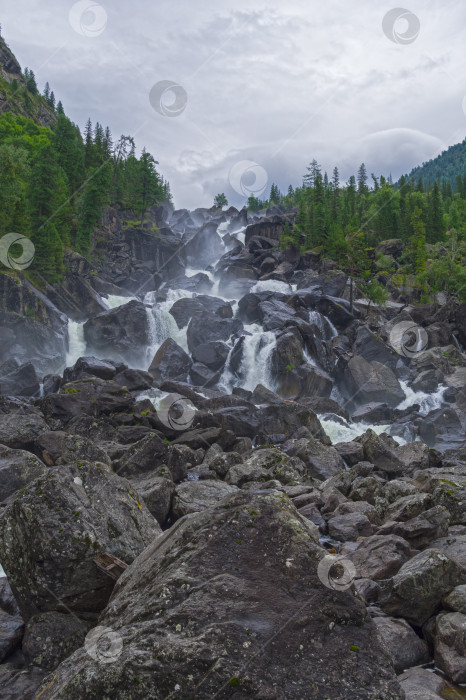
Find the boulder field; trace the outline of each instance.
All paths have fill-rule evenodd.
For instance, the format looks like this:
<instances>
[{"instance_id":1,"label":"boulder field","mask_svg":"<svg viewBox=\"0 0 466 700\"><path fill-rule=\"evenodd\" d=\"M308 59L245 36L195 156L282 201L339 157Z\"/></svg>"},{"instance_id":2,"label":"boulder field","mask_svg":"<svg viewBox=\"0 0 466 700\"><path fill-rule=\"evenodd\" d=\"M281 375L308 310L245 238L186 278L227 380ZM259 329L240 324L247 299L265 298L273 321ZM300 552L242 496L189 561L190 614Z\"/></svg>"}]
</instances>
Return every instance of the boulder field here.
<instances>
[{"instance_id":1,"label":"boulder field","mask_svg":"<svg viewBox=\"0 0 466 700\"><path fill-rule=\"evenodd\" d=\"M466 635L466 357L462 350L461 313L455 301L426 307L396 295L383 307L350 302L346 275L316 253L301 255L279 250L278 238L289 215L278 209L256 216L246 212L199 209L193 212L166 207L151 213L160 229L160 239L122 227L114 212L99 245L106 246L107 264L95 268L73 255L64 284L39 293L15 278L1 281L0 292L0 560L5 575L0 578L0 697L12 700L258 698L264 700L421 700L453 697L466 682ZM69 330L67 317L81 323L86 352L65 364ZM400 323L423 341L413 354L400 351ZM104 300L120 295L133 297L110 309ZM23 314L26 302L35 314Z\"/></svg>"}]
</instances>

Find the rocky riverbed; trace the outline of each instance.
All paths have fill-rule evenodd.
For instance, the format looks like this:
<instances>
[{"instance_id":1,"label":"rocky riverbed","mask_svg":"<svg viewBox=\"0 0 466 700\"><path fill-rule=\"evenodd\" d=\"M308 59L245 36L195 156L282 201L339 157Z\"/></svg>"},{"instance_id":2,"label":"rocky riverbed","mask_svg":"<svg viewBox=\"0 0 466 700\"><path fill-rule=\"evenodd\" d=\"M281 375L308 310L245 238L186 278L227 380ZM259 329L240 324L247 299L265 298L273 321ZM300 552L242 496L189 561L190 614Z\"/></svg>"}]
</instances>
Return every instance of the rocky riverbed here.
<instances>
[{"instance_id":1,"label":"rocky riverbed","mask_svg":"<svg viewBox=\"0 0 466 700\"><path fill-rule=\"evenodd\" d=\"M92 264L74 255L64 284L39 291L20 278L0 274L0 561L6 576L0 580L0 689L4 698L210 698L424 700L463 696L466 683L466 372L464 308L445 298L430 306L415 305L410 294L394 293L385 307L375 307L362 298L351 304L348 280L332 261L278 250L278 236L288 215L278 210L256 217L234 210L175 211L169 206L151 212L161 235L130 230L121 214L110 212L94 243L106 262ZM401 255L400 242L392 241L384 253Z\"/></svg>"}]
</instances>

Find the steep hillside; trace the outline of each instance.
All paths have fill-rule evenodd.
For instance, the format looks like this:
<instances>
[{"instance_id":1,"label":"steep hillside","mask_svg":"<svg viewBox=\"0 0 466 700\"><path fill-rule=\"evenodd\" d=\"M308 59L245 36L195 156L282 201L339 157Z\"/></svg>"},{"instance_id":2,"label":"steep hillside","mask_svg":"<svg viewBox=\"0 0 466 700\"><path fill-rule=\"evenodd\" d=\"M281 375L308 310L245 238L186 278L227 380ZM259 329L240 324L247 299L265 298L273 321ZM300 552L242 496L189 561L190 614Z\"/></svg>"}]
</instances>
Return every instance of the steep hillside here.
<instances>
[{"instance_id":1,"label":"steep hillside","mask_svg":"<svg viewBox=\"0 0 466 700\"><path fill-rule=\"evenodd\" d=\"M466 172L466 137L462 142L454 145L449 148L436 158L429 161L413 169L408 177L416 180L422 179L424 185L432 184L437 180L448 180L454 187L458 175L464 175Z\"/></svg>"},{"instance_id":2,"label":"steep hillside","mask_svg":"<svg viewBox=\"0 0 466 700\"><path fill-rule=\"evenodd\" d=\"M57 118L55 112L33 86L26 79L21 70L21 66L3 38L0 36L0 114L8 112L26 117L32 118L38 125L52 127L56 124Z\"/></svg>"}]
</instances>

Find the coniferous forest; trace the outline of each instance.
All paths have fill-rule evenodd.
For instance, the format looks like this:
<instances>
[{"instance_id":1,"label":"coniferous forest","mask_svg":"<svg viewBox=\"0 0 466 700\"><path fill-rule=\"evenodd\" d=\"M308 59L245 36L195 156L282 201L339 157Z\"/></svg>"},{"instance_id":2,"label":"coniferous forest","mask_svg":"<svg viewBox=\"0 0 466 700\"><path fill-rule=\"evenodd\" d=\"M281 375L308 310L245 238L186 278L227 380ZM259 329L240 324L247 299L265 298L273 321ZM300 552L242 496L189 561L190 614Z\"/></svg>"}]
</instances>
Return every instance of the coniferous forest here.
<instances>
[{"instance_id":1,"label":"coniferous forest","mask_svg":"<svg viewBox=\"0 0 466 700\"><path fill-rule=\"evenodd\" d=\"M32 238L36 252L34 270L50 282L61 280L64 270L63 253L71 248L84 255L89 252L92 232L100 220L104 207L111 206L134 211L142 227L147 209L170 198L169 186L156 170L157 160L145 150L137 157L134 139L130 136L122 136L114 142L109 128L88 120L84 133L65 115L61 102L55 103L55 97L47 82L43 95L39 95L33 71L25 69L23 86L16 81L8 85L4 80L11 99L20 100L30 110L38 101L47 105L55 117L50 127L38 125L32 118L7 111L0 115L0 233L14 231Z\"/></svg>"}]
</instances>

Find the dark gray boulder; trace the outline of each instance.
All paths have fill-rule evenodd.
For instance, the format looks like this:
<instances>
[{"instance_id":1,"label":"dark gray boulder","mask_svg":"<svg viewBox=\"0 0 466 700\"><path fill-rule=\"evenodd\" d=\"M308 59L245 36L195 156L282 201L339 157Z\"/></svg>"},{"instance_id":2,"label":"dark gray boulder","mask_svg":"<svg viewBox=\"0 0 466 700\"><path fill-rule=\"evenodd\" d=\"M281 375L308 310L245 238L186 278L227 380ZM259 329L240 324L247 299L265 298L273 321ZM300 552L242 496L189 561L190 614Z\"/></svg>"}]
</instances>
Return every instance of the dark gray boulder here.
<instances>
[{"instance_id":1,"label":"dark gray boulder","mask_svg":"<svg viewBox=\"0 0 466 700\"><path fill-rule=\"evenodd\" d=\"M450 558L438 550L430 548L418 554L402 566L400 570L390 581L390 588L387 599L382 602L381 606L386 613L399 617L403 617L412 624L420 626L426 622L439 608L442 598L450 592L457 586L466 583L466 571Z\"/></svg>"},{"instance_id":2,"label":"dark gray boulder","mask_svg":"<svg viewBox=\"0 0 466 700\"><path fill-rule=\"evenodd\" d=\"M348 407L355 408L361 405L375 402L384 403L391 407L395 407L404 400L405 395L397 378L389 367L375 361L369 362L360 356L354 356L349 361L341 382L340 387L345 396Z\"/></svg>"},{"instance_id":3,"label":"dark gray boulder","mask_svg":"<svg viewBox=\"0 0 466 700\"><path fill-rule=\"evenodd\" d=\"M192 364L190 357L172 338L167 338L157 351L148 370L156 382L160 383L167 379L171 379L184 382L187 381L188 374Z\"/></svg>"},{"instance_id":4,"label":"dark gray boulder","mask_svg":"<svg viewBox=\"0 0 466 700\"><path fill-rule=\"evenodd\" d=\"M429 650L426 642L420 638L406 621L397 618L377 616L374 620L380 636L389 650L395 672L399 673L408 668L426 663L430 660Z\"/></svg>"},{"instance_id":5,"label":"dark gray boulder","mask_svg":"<svg viewBox=\"0 0 466 700\"><path fill-rule=\"evenodd\" d=\"M84 324L84 337L90 349L98 351L102 355L113 359L126 361L130 364L137 364L145 359L145 351L149 341L149 326L146 308L142 302L132 300L126 304L93 317Z\"/></svg>"},{"instance_id":6,"label":"dark gray boulder","mask_svg":"<svg viewBox=\"0 0 466 700\"><path fill-rule=\"evenodd\" d=\"M32 397L38 397L40 393L40 386L38 377L34 366L31 362L21 365L15 363L17 367L7 367L6 363L0 367L0 392L4 395Z\"/></svg>"},{"instance_id":7,"label":"dark gray boulder","mask_svg":"<svg viewBox=\"0 0 466 700\"><path fill-rule=\"evenodd\" d=\"M11 401L0 396L0 444L16 449L30 449L33 445L36 438L43 432L49 430L49 426L46 422L42 413L38 408L18 402Z\"/></svg>"},{"instance_id":8,"label":"dark gray boulder","mask_svg":"<svg viewBox=\"0 0 466 700\"><path fill-rule=\"evenodd\" d=\"M0 444L0 502L5 500L21 488L35 479L44 474L47 470L44 464L34 455L28 452L21 450L14 450Z\"/></svg>"},{"instance_id":9,"label":"dark gray boulder","mask_svg":"<svg viewBox=\"0 0 466 700\"><path fill-rule=\"evenodd\" d=\"M42 433L35 442L34 450L37 455L49 466L60 464L66 464L76 461L85 461L100 462L107 465L111 464L110 457L104 449L86 437L66 433L63 431L50 431Z\"/></svg>"},{"instance_id":10,"label":"dark gray boulder","mask_svg":"<svg viewBox=\"0 0 466 700\"><path fill-rule=\"evenodd\" d=\"M194 362L198 362L203 364L213 371L217 371L223 368L225 364L231 349L225 342L219 341L212 341L196 346L193 351L192 355Z\"/></svg>"},{"instance_id":11,"label":"dark gray boulder","mask_svg":"<svg viewBox=\"0 0 466 700\"><path fill-rule=\"evenodd\" d=\"M79 466L71 465L49 472L29 484L4 511L0 518L0 558L24 619L41 612L53 611L66 612L72 611L78 615L98 613L106 604L115 582L96 567L93 559L97 552L107 551L128 564L161 533L160 527L128 481L92 463L83 463Z\"/></svg>"},{"instance_id":12,"label":"dark gray boulder","mask_svg":"<svg viewBox=\"0 0 466 700\"><path fill-rule=\"evenodd\" d=\"M43 399L39 403L45 417L49 419L56 419L65 425L75 417L90 416L95 417L129 411L134 408L135 400L129 391L114 381L105 381L95 377L72 382L63 386L60 393L49 395Z\"/></svg>"},{"instance_id":13,"label":"dark gray boulder","mask_svg":"<svg viewBox=\"0 0 466 700\"><path fill-rule=\"evenodd\" d=\"M82 621L74 615L53 611L36 614L27 622L22 643L22 650L26 660L31 665L50 671L54 669L77 649L82 646L90 625Z\"/></svg>"},{"instance_id":14,"label":"dark gray boulder","mask_svg":"<svg viewBox=\"0 0 466 700\"><path fill-rule=\"evenodd\" d=\"M267 494L236 493L212 509L183 518L155 544L148 548L118 581L111 601L100 622L121 640L115 664L101 664L81 648L58 667L53 685L43 684L41 700L65 697L70 700L82 697L83 683L89 697L141 697L164 698L175 690L182 697L257 697L295 700L308 696L310 687L315 699L347 700L348 696L368 700L402 700L403 696L396 681L386 650L381 646L374 623L368 618L365 605L350 591L338 592L323 584L317 573L318 563L326 554L314 540L315 527L301 516L283 493L275 492ZM144 658L144 674L140 670L141 654Z\"/></svg>"},{"instance_id":15,"label":"dark gray boulder","mask_svg":"<svg viewBox=\"0 0 466 700\"><path fill-rule=\"evenodd\" d=\"M199 345L213 341L227 341L231 336L239 334L243 329L243 324L238 319L222 318L212 313L207 312L201 316L194 316L188 325L187 334L188 347L191 352Z\"/></svg>"},{"instance_id":16,"label":"dark gray boulder","mask_svg":"<svg viewBox=\"0 0 466 700\"><path fill-rule=\"evenodd\" d=\"M74 366L66 368L63 375L63 381L66 383L93 376L97 377L104 380L110 380L114 378L117 372L115 364L110 361L101 360L91 356L86 356L78 359Z\"/></svg>"}]
</instances>

